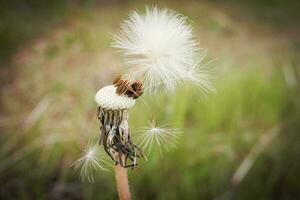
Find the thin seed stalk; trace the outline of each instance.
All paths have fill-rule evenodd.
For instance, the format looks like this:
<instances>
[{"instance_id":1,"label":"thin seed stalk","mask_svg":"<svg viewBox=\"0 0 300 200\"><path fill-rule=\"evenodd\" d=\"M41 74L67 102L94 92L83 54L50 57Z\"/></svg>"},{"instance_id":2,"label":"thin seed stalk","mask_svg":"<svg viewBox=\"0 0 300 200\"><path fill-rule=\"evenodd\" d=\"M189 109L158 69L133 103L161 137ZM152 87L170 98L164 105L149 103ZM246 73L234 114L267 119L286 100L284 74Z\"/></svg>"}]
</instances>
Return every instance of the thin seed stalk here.
<instances>
[{"instance_id":1,"label":"thin seed stalk","mask_svg":"<svg viewBox=\"0 0 300 200\"><path fill-rule=\"evenodd\" d=\"M122 167L120 164L116 164L118 165L115 165L115 176L117 188L119 199L120 200L131 200L131 196L129 186L127 172L127 168Z\"/></svg>"}]
</instances>

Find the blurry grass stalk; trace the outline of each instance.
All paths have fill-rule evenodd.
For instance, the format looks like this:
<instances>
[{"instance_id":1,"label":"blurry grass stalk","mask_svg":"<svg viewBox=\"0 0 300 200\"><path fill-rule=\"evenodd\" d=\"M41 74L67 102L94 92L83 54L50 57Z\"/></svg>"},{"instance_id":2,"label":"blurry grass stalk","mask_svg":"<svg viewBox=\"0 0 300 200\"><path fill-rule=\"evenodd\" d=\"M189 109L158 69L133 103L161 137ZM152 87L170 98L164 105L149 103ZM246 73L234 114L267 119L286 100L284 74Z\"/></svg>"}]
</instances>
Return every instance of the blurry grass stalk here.
<instances>
[{"instance_id":1,"label":"blurry grass stalk","mask_svg":"<svg viewBox=\"0 0 300 200\"><path fill-rule=\"evenodd\" d=\"M22 126L23 127L17 131L19 131L24 135L32 128L37 124L40 119L47 110L53 101L53 96L50 94L46 94L33 109L27 116L24 120ZM13 150L17 145L20 141L19 135L17 133L17 137L12 137L9 142L6 143L2 146L1 151L2 152L5 154L7 154ZM20 153L17 152L18 156Z\"/></svg>"},{"instance_id":2,"label":"blurry grass stalk","mask_svg":"<svg viewBox=\"0 0 300 200\"><path fill-rule=\"evenodd\" d=\"M24 130L26 131L33 127L38 121L48 108L49 106L53 100L53 96L49 94L47 95L45 95L32 111L24 121Z\"/></svg>"},{"instance_id":3,"label":"blurry grass stalk","mask_svg":"<svg viewBox=\"0 0 300 200\"><path fill-rule=\"evenodd\" d=\"M279 128L277 127L275 127L269 130L260 137L258 141L250 151L246 157L244 159L234 174L232 178L232 184L234 187L240 184L247 174L252 167L255 162L261 154L274 139L279 133Z\"/></svg>"},{"instance_id":4,"label":"blurry grass stalk","mask_svg":"<svg viewBox=\"0 0 300 200\"><path fill-rule=\"evenodd\" d=\"M53 134L47 134L43 136L41 136L36 139L29 144L15 151L11 154L4 160L1 162L0 169L0 173L1 173L6 170L14 164L24 159L34 152L39 151L40 153L44 153L46 152L48 156L53 150L57 144L62 143L71 142L75 139L74 138L66 137L65 138L63 134L57 133L58 134L51 133Z\"/></svg>"},{"instance_id":5,"label":"blurry grass stalk","mask_svg":"<svg viewBox=\"0 0 300 200\"><path fill-rule=\"evenodd\" d=\"M293 89L297 88L298 83L296 71L295 67L294 67L290 65L287 65L282 67L282 71L286 84L289 89Z\"/></svg>"}]
</instances>

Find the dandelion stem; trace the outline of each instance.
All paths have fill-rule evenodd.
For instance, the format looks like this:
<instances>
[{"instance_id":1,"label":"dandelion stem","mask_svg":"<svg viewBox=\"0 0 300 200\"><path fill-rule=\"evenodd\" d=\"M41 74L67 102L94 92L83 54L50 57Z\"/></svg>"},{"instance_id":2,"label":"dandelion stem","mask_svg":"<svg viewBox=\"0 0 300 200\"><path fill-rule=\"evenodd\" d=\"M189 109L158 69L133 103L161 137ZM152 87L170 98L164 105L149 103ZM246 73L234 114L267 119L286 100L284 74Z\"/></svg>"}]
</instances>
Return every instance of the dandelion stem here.
<instances>
[{"instance_id":1,"label":"dandelion stem","mask_svg":"<svg viewBox=\"0 0 300 200\"><path fill-rule=\"evenodd\" d=\"M115 166L115 175L119 200L129 200L131 199L131 195L130 193L128 180L127 173L127 169L123 167L119 164L118 164L116 165Z\"/></svg>"}]
</instances>

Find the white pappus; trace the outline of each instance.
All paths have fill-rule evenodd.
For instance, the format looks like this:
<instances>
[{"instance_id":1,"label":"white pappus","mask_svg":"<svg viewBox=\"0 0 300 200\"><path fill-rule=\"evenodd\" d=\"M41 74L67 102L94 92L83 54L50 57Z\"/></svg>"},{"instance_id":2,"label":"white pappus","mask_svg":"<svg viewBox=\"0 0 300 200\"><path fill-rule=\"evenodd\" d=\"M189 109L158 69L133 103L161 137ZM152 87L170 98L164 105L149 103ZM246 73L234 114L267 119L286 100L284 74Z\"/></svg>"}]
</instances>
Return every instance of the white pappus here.
<instances>
[{"instance_id":1,"label":"white pappus","mask_svg":"<svg viewBox=\"0 0 300 200\"><path fill-rule=\"evenodd\" d=\"M107 170L104 166L106 163L105 154L103 148L96 142L92 142L90 141L87 147L84 151L81 157L76 160L72 165L73 167L74 165L75 170L79 170L79 174L82 181L94 182L94 172L99 170Z\"/></svg>"},{"instance_id":2,"label":"white pappus","mask_svg":"<svg viewBox=\"0 0 300 200\"><path fill-rule=\"evenodd\" d=\"M123 56L129 68L128 78L142 81L146 89L150 94L155 93L161 89L168 91L175 89L178 84L184 82L192 82L199 86L201 90L205 92L213 90L210 80L210 76L202 69L201 64L204 56L198 47L198 42L194 37L192 27L188 18L174 11L167 9L160 9L156 7L146 7L146 11L143 15L138 11L133 11L129 16L121 25L119 34L115 35L112 46L121 50Z\"/></svg>"},{"instance_id":3,"label":"white pappus","mask_svg":"<svg viewBox=\"0 0 300 200\"><path fill-rule=\"evenodd\" d=\"M177 144L177 140L181 133L181 131L169 127L169 126L162 124L156 124L153 120L152 122L148 122L148 126L143 128L139 130L137 137L135 138L138 143L143 149L146 153L148 155L149 155L151 151L153 146L154 146L159 149L161 155L162 157L162 149L168 151L170 147L171 148L176 146Z\"/></svg>"}]
</instances>

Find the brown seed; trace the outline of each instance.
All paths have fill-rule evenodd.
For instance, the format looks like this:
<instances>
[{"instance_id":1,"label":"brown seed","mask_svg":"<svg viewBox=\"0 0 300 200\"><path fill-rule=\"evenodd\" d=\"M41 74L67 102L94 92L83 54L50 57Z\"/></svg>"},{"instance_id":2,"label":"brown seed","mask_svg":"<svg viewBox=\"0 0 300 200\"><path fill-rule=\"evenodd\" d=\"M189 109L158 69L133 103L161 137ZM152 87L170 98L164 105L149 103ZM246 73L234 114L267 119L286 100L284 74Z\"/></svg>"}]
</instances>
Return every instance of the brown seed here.
<instances>
[{"instance_id":1,"label":"brown seed","mask_svg":"<svg viewBox=\"0 0 300 200\"><path fill-rule=\"evenodd\" d=\"M143 87L142 82L140 81L136 81L131 84L130 83L128 80L125 80L119 75L114 81L113 83L116 88L117 86L116 92L118 95L122 95L124 94L131 98L133 98L135 99L142 95L144 90Z\"/></svg>"}]
</instances>

